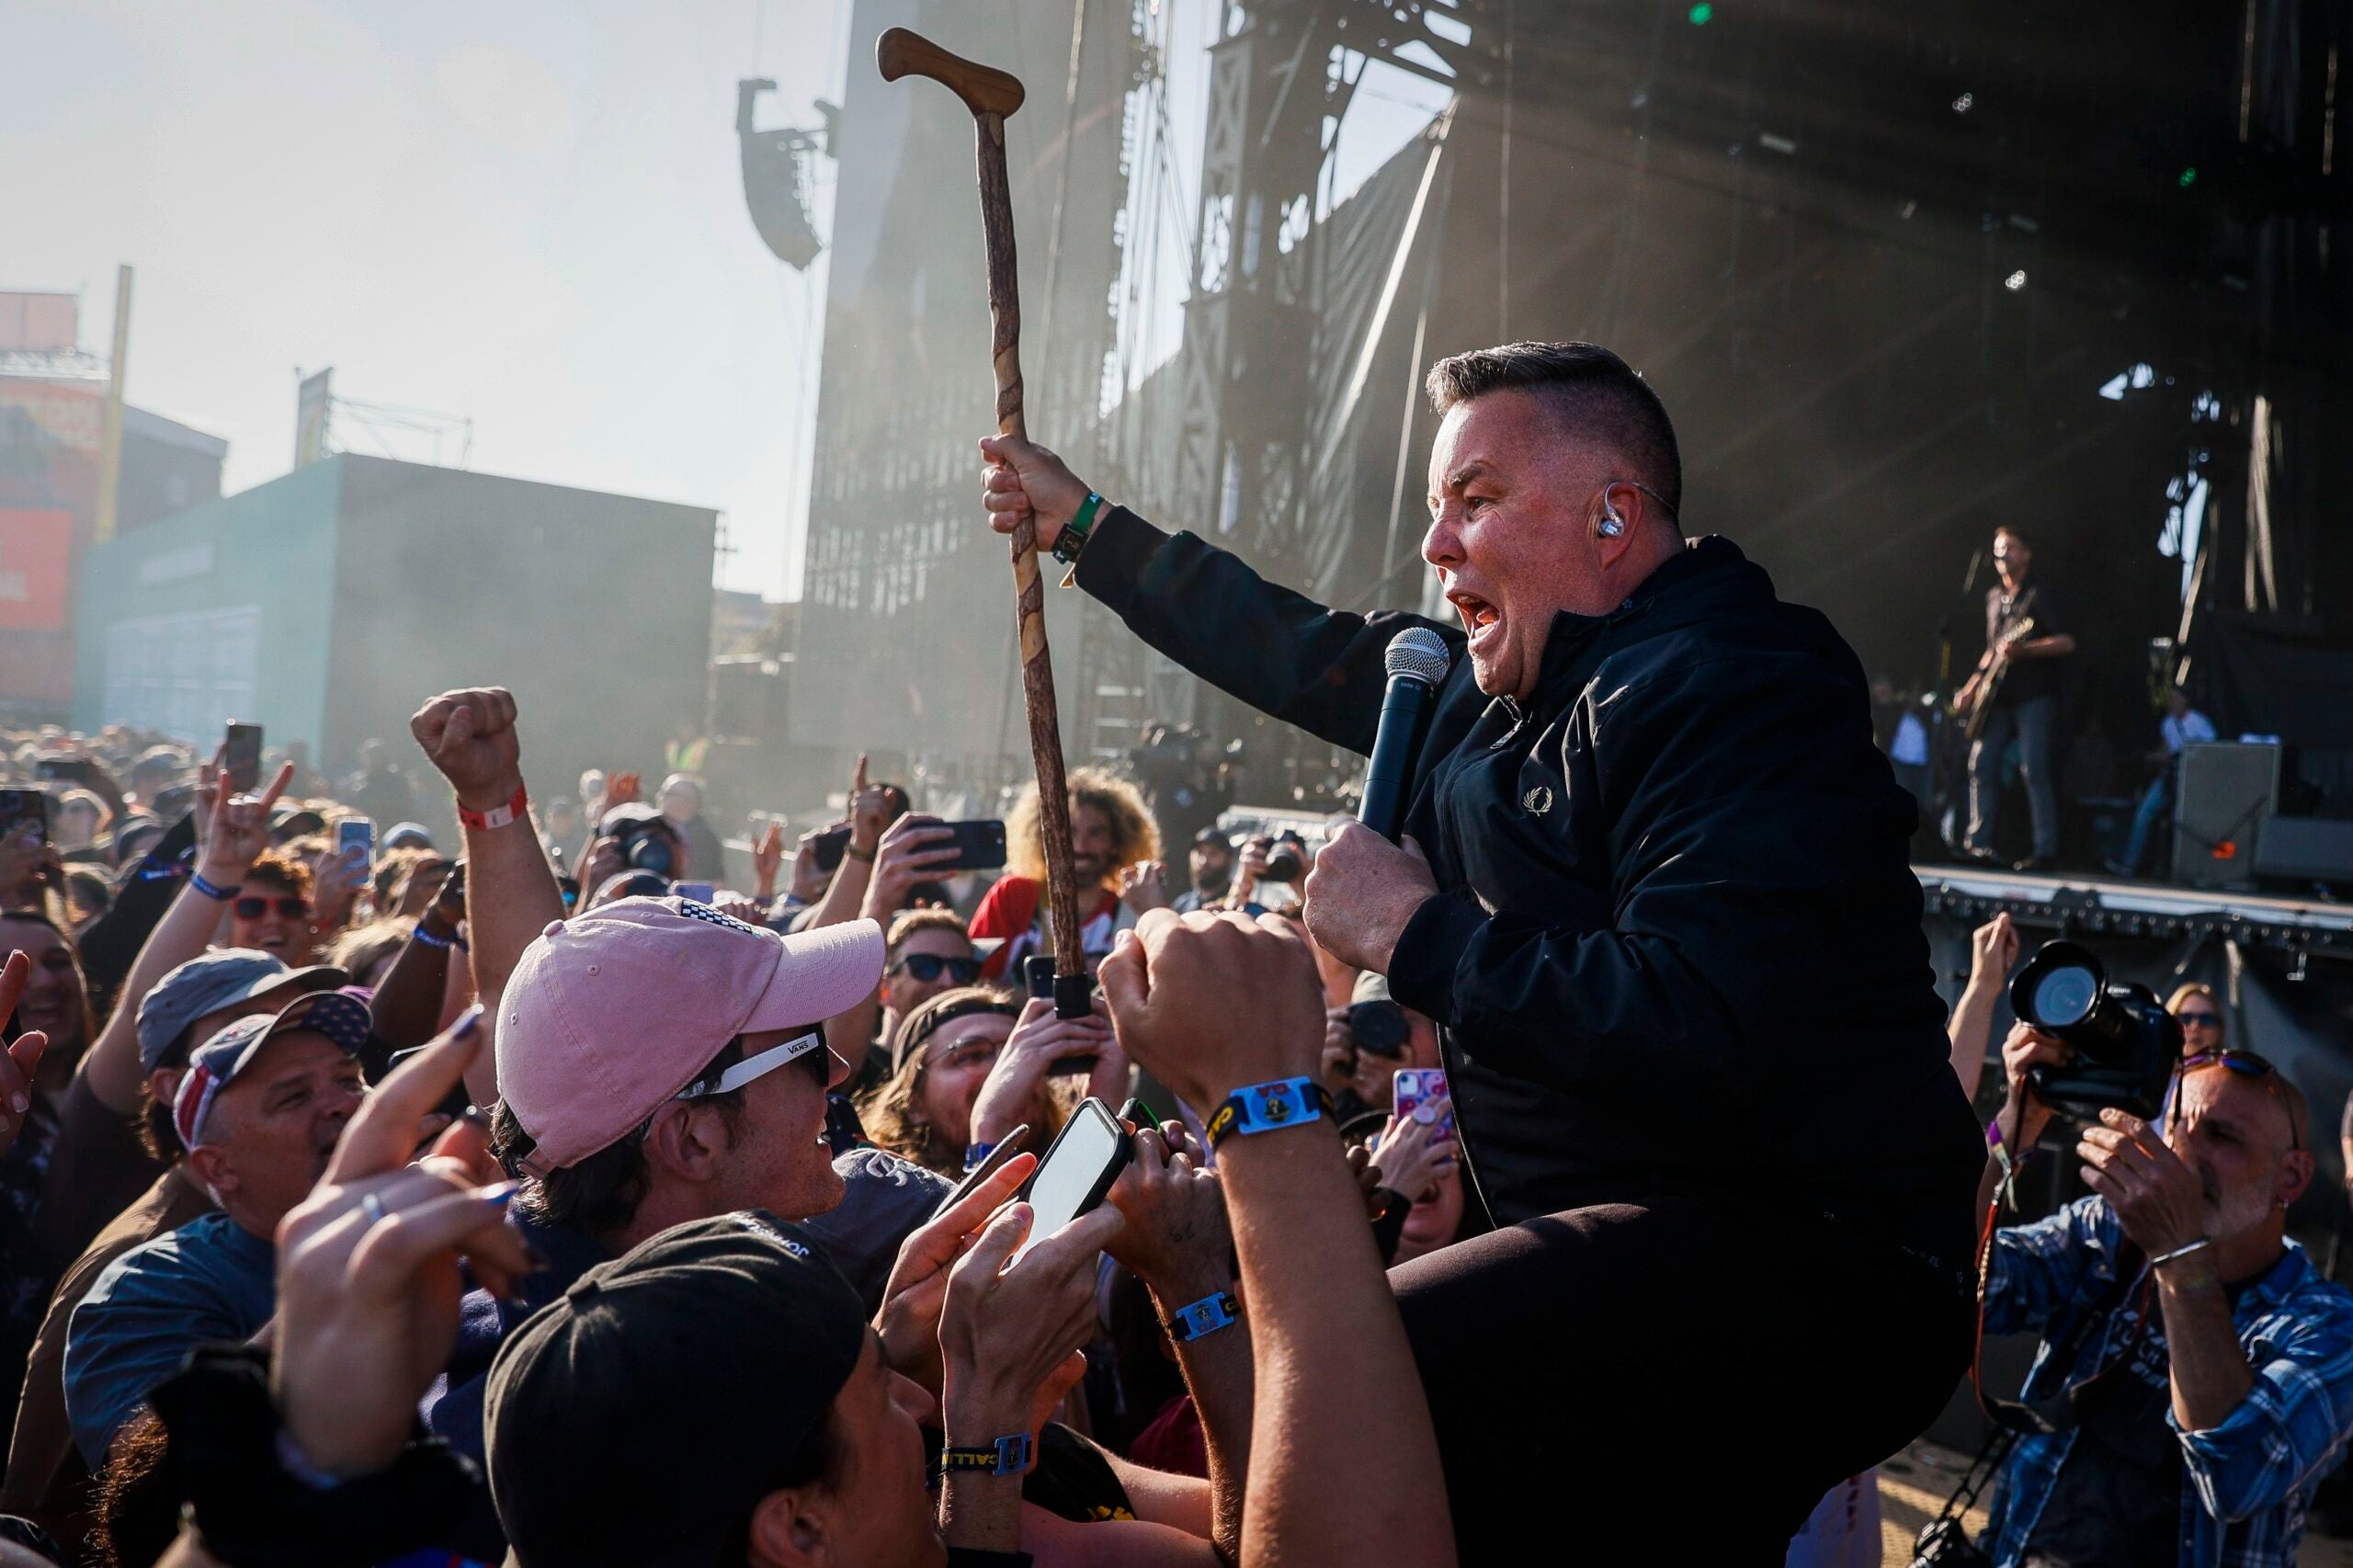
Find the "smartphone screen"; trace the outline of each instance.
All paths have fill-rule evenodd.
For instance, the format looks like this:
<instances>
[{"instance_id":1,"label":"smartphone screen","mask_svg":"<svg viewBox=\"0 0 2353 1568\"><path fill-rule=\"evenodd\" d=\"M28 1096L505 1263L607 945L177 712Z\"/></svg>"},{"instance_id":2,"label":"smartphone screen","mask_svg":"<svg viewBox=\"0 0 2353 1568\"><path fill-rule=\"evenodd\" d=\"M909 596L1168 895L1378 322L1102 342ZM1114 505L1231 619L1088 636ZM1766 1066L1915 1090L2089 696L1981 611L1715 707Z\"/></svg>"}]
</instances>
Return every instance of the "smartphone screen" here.
<instances>
[{"instance_id":1,"label":"smartphone screen","mask_svg":"<svg viewBox=\"0 0 2353 1568\"><path fill-rule=\"evenodd\" d=\"M1426 1102L1446 1097L1449 1093L1445 1071L1439 1068L1421 1069L1406 1068L1394 1071L1392 1084L1392 1112L1401 1121L1415 1118L1416 1110ZM1437 1127L1443 1135L1450 1138L1454 1133L1454 1119L1450 1111L1436 1119Z\"/></svg>"},{"instance_id":2,"label":"smartphone screen","mask_svg":"<svg viewBox=\"0 0 2353 1568\"><path fill-rule=\"evenodd\" d=\"M0 838L26 837L37 844L50 841L51 796L42 789L0 789Z\"/></svg>"},{"instance_id":3,"label":"smartphone screen","mask_svg":"<svg viewBox=\"0 0 2353 1568\"><path fill-rule=\"evenodd\" d=\"M1012 1261L1016 1263L1037 1242L1052 1235L1099 1203L1130 1155L1129 1136L1102 1100L1090 1097L1081 1103L1029 1182L1026 1196L1035 1213L1029 1236Z\"/></svg>"},{"instance_id":4,"label":"smartphone screen","mask_svg":"<svg viewBox=\"0 0 2353 1568\"><path fill-rule=\"evenodd\" d=\"M372 865L374 861L375 825L370 819L364 817L351 817L339 822L337 828L337 847L339 852L347 853L355 848L360 851L360 862L364 865Z\"/></svg>"},{"instance_id":5,"label":"smartphone screen","mask_svg":"<svg viewBox=\"0 0 2353 1568\"><path fill-rule=\"evenodd\" d=\"M224 767L230 787L235 793L251 793L257 788L261 770L263 729L260 725L231 722L226 728Z\"/></svg>"},{"instance_id":6,"label":"smartphone screen","mask_svg":"<svg viewBox=\"0 0 2353 1568\"><path fill-rule=\"evenodd\" d=\"M944 870L992 869L1001 868L1006 863L1006 835L1004 821L995 819L977 819L945 824L953 833L959 858L951 863L935 869Z\"/></svg>"}]
</instances>

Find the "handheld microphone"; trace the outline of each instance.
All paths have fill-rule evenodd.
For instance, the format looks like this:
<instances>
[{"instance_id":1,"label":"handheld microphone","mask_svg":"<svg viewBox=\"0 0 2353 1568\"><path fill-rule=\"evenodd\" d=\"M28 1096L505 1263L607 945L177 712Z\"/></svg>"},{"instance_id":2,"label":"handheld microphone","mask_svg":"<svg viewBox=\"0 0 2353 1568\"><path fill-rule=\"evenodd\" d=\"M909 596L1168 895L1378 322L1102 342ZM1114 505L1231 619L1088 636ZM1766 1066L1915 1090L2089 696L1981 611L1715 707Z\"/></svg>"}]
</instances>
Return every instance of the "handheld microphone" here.
<instances>
[{"instance_id":1,"label":"handheld microphone","mask_svg":"<svg viewBox=\"0 0 2353 1568\"><path fill-rule=\"evenodd\" d=\"M1411 627L1396 634L1383 654L1388 681L1364 786L1358 820L1393 842L1399 840L1408 801L1407 786L1438 684L1445 677L1450 659L1442 637L1426 627Z\"/></svg>"}]
</instances>

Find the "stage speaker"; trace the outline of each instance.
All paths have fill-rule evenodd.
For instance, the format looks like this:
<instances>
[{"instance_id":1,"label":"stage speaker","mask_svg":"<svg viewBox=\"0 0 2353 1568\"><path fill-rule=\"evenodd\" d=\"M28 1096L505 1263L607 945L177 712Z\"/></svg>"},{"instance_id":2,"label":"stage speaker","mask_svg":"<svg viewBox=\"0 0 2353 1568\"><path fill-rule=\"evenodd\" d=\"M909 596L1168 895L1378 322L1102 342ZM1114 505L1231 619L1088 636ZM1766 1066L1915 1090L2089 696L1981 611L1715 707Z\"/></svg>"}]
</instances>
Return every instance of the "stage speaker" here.
<instances>
[{"instance_id":1,"label":"stage speaker","mask_svg":"<svg viewBox=\"0 0 2353 1568\"><path fill-rule=\"evenodd\" d=\"M2353 821L2316 818L2274 816L2264 829L2254 869L2259 876L2305 882L2353 882Z\"/></svg>"},{"instance_id":2,"label":"stage speaker","mask_svg":"<svg viewBox=\"0 0 2353 1568\"><path fill-rule=\"evenodd\" d=\"M2219 743L2185 745L2177 762L2173 880L2185 887L2252 888L2265 830L2278 801L2280 752L2277 745Z\"/></svg>"}]
</instances>

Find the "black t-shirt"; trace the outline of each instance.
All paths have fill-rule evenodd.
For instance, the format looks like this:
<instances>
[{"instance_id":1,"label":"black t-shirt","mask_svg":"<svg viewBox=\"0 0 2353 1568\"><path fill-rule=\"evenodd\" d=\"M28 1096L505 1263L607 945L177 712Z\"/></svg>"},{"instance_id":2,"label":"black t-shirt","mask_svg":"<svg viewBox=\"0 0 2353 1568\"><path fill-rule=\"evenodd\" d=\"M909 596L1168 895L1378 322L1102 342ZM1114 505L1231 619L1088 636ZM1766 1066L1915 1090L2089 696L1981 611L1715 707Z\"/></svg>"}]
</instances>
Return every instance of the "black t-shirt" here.
<instances>
[{"instance_id":1,"label":"black t-shirt","mask_svg":"<svg viewBox=\"0 0 2353 1568\"><path fill-rule=\"evenodd\" d=\"M2120 1311L2113 1338L2132 1342L2121 1363L2084 1389L2076 1407L2081 1418L2075 1442L2061 1466L2022 1558L2022 1568L2138 1568L2179 1561L2183 1467L2178 1439L2165 1419L2170 1403L2169 1362L2161 1324L2153 1323L2140 1333L2136 1313L2158 1310L2152 1296L2139 1294Z\"/></svg>"},{"instance_id":2,"label":"black t-shirt","mask_svg":"<svg viewBox=\"0 0 2353 1568\"><path fill-rule=\"evenodd\" d=\"M1989 648L2021 621L2033 621L2024 640L2034 641L2066 633L2069 628L2057 597L2043 584L2029 581L2014 597L1998 586L1989 590L1986 600L1987 644ZM2067 666L2066 656L2018 659L2011 663L1993 699L1995 708L2014 708L2037 698L2059 696Z\"/></svg>"}]
</instances>

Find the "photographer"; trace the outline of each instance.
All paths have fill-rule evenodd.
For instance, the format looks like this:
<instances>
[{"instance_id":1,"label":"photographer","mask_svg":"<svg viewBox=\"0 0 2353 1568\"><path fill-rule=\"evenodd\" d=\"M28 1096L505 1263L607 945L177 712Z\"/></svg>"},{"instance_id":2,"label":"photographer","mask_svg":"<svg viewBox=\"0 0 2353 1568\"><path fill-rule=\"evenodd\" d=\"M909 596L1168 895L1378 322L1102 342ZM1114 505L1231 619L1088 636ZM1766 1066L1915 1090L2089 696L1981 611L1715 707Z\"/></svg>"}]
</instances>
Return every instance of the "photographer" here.
<instances>
[{"instance_id":1,"label":"photographer","mask_svg":"<svg viewBox=\"0 0 2353 1568\"><path fill-rule=\"evenodd\" d=\"M1996 1564L2292 1564L2313 1490L2353 1434L2353 1294L2324 1278L2285 1231L2286 1210L2313 1178L2308 1108L2294 1084L2253 1052L2193 1049L2182 1062L2165 1132L2111 1108L2084 1129L2075 1152L2092 1193L2043 1221L1995 1232L1984 1283L1986 1333L2043 1332L2047 1339L2024 1386L2025 1402L2063 1407L2049 1433L2022 1437L2003 1470L1984 1548ZM2060 1040L2020 1024L2003 1046L2008 1094L1998 1125L2004 1146L2030 1151L2052 1117L2028 1079L2030 1067L2068 1060ZM2002 1172L1998 1147L1980 1191L1989 1203ZM2078 1349L2065 1366L2051 1346L2073 1342ZM2109 1321L2086 1333L2086 1313L2105 1311Z\"/></svg>"}]
</instances>

